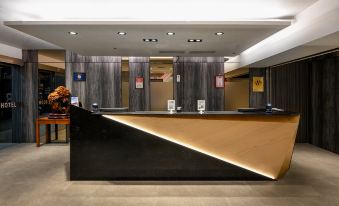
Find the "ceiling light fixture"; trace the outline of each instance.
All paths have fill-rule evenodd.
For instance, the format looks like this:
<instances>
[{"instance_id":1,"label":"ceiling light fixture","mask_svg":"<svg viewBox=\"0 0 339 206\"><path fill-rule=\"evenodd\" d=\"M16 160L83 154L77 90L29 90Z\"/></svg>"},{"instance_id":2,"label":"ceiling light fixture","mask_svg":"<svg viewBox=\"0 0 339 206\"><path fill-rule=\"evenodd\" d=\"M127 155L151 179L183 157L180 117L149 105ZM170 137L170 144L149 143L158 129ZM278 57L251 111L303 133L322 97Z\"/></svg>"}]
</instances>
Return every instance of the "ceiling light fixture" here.
<instances>
[{"instance_id":1,"label":"ceiling light fixture","mask_svg":"<svg viewBox=\"0 0 339 206\"><path fill-rule=\"evenodd\" d=\"M128 33L124 32L119 32L116 34L121 35L126 35Z\"/></svg>"},{"instance_id":2,"label":"ceiling light fixture","mask_svg":"<svg viewBox=\"0 0 339 206\"><path fill-rule=\"evenodd\" d=\"M158 39L143 39L144 42L158 42Z\"/></svg>"},{"instance_id":3,"label":"ceiling light fixture","mask_svg":"<svg viewBox=\"0 0 339 206\"><path fill-rule=\"evenodd\" d=\"M220 36L224 34L224 32L217 32L214 34Z\"/></svg>"},{"instance_id":4,"label":"ceiling light fixture","mask_svg":"<svg viewBox=\"0 0 339 206\"><path fill-rule=\"evenodd\" d=\"M188 39L188 42L202 42L202 39Z\"/></svg>"},{"instance_id":5,"label":"ceiling light fixture","mask_svg":"<svg viewBox=\"0 0 339 206\"><path fill-rule=\"evenodd\" d=\"M173 32L167 32L167 35L172 36L176 34Z\"/></svg>"},{"instance_id":6,"label":"ceiling light fixture","mask_svg":"<svg viewBox=\"0 0 339 206\"><path fill-rule=\"evenodd\" d=\"M78 33L73 31L69 31L68 34L73 35L77 35Z\"/></svg>"}]
</instances>

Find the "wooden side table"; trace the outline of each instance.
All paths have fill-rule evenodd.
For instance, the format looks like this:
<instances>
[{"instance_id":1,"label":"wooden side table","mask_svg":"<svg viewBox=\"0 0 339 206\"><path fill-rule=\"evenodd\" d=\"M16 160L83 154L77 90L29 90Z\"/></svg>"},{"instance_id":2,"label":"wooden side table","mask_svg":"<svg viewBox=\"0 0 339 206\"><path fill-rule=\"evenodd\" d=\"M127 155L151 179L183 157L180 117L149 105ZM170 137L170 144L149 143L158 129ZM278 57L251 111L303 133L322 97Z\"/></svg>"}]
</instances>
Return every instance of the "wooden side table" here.
<instances>
[{"instance_id":1,"label":"wooden side table","mask_svg":"<svg viewBox=\"0 0 339 206\"><path fill-rule=\"evenodd\" d=\"M46 143L49 143L50 141L50 125L54 124L56 127L56 139L58 134L57 129L58 129L57 125L61 124L62 125L68 125L70 124L70 120L69 118L65 119L50 119L47 117L40 117L42 118L37 118L36 123L36 146L39 147L40 147L40 126L41 124L45 124L46 126ZM66 141L67 143L67 139L66 137Z\"/></svg>"}]
</instances>

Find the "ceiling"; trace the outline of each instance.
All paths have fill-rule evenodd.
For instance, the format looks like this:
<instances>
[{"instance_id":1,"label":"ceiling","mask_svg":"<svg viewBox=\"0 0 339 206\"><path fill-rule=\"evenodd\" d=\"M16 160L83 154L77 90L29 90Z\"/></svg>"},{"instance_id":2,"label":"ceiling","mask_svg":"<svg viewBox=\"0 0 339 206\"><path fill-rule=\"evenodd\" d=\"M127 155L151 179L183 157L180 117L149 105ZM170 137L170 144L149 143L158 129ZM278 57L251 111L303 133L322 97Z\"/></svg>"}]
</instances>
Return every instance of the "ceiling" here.
<instances>
[{"instance_id":1,"label":"ceiling","mask_svg":"<svg viewBox=\"0 0 339 206\"><path fill-rule=\"evenodd\" d=\"M214 22L197 22L193 23L173 22L162 23L156 22L53 22L5 22L8 26L30 35L46 41L58 46L78 53L84 55L108 55L131 56L234 56L252 46L276 32L290 25L291 20L268 20L266 21L244 21ZM143 42L144 38L158 39L158 42ZM202 42L190 43L187 39L202 39ZM73 36L68 34L69 31L74 31L79 34ZM117 34L120 30L128 33L122 36ZM168 36L166 32L175 32L175 36ZM224 32L224 35L220 36L215 35L216 32Z\"/></svg>"},{"instance_id":2,"label":"ceiling","mask_svg":"<svg viewBox=\"0 0 339 206\"><path fill-rule=\"evenodd\" d=\"M339 30L338 32L331 34L319 39L315 40L303 45L296 47L285 52L279 53L278 55L274 55L270 57L252 64L251 67L266 67L283 63L309 56L332 50L339 49Z\"/></svg>"},{"instance_id":3,"label":"ceiling","mask_svg":"<svg viewBox=\"0 0 339 206\"><path fill-rule=\"evenodd\" d=\"M0 0L0 42L12 46L23 49L62 49L64 44L56 45L50 42L42 40L33 36L8 27L3 24L4 21L123 21L127 23L135 21L156 21L160 22L177 21L183 23L201 21L227 21L232 20L240 22L244 20L249 21L277 19L293 19L295 15L314 3L317 0L228 0L170 0L172 1L162 0L155 1L149 0L79 0ZM254 35L251 41L238 46L241 48L267 35L271 32L275 32L273 27L270 31L262 31L259 35ZM246 35L245 32L236 32L231 35ZM249 31L248 36L256 32L255 28ZM161 48L166 47L169 43L162 42ZM231 48L227 50L237 50L236 43ZM196 32L187 30L189 34ZM149 50L149 45L143 49ZM109 42L108 47L114 46ZM208 48L212 51L218 49Z\"/></svg>"},{"instance_id":4,"label":"ceiling","mask_svg":"<svg viewBox=\"0 0 339 206\"><path fill-rule=\"evenodd\" d=\"M133 21L137 20L156 21L223 21L229 19L277 19L294 17L298 13L316 1L317 0L207 0L156 0L95 0L57 0L1 0L0 7L2 9L0 13L0 18L8 20L21 20L23 21L32 20L36 21L41 20L55 21L66 20L123 20Z\"/></svg>"}]
</instances>

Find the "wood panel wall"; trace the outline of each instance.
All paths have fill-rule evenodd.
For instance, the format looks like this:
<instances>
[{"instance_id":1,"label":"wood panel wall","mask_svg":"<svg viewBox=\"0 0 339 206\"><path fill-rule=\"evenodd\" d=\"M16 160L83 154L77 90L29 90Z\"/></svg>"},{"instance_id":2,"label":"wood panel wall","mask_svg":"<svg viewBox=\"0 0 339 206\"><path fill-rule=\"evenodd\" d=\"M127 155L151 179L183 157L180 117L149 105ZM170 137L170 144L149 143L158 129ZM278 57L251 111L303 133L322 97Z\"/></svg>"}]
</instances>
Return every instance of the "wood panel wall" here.
<instances>
[{"instance_id":1,"label":"wood panel wall","mask_svg":"<svg viewBox=\"0 0 339 206\"><path fill-rule=\"evenodd\" d=\"M313 59L310 63L310 77L311 103L312 103L310 108L311 112L310 131L309 141L310 143L325 149L339 154L339 52L333 54Z\"/></svg>"},{"instance_id":2,"label":"wood panel wall","mask_svg":"<svg viewBox=\"0 0 339 206\"><path fill-rule=\"evenodd\" d=\"M149 57L129 57L129 111L148 111L151 109L150 100L150 68ZM144 88L142 89L136 89L135 86L135 78L137 77L143 77L144 79Z\"/></svg>"},{"instance_id":3,"label":"wood panel wall","mask_svg":"<svg viewBox=\"0 0 339 206\"><path fill-rule=\"evenodd\" d=\"M271 91L271 101L273 106L284 109L301 113L301 120L297 137L297 142L307 142L333 152L339 153L339 128L338 124L339 120L339 52L330 54L284 65L272 68L254 69L250 69L250 77L259 73L264 74L268 69L270 72L269 79ZM250 94L251 101L251 106L260 107L262 102L267 98L264 95L260 97Z\"/></svg>"},{"instance_id":4,"label":"wood panel wall","mask_svg":"<svg viewBox=\"0 0 339 206\"><path fill-rule=\"evenodd\" d=\"M12 95L13 101L18 103L18 107L12 110L12 120L13 124L12 129L13 142L18 143L26 143L35 142L35 122L38 115L38 50L23 50L23 67L21 68L16 67L12 69Z\"/></svg>"},{"instance_id":5,"label":"wood panel wall","mask_svg":"<svg viewBox=\"0 0 339 206\"><path fill-rule=\"evenodd\" d=\"M109 108L118 107L122 107L122 94L121 71L121 57L109 56L83 56L73 52L66 51L66 87L70 89L73 96L78 96L84 107L90 110L93 103L98 103L99 107ZM86 72L86 81L73 81L73 72Z\"/></svg>"},{"instance_id":6,"label":"wood panel wall","mask_svg":"<svg viewBox=\"0 0 339 206\"><path fill-rule=\"evenodd\" d=\"M297 62L295 63L286 65L274 68L270 68L271 88L271 102L274 107L281 108L285 110L299 112L301 115L299 127L297 137L297 142L308 142L309 134L309 130L310 114L309 110L310 106L310 93L309 68L307 62Z\"/></svg>"},{"instance_id":7,"label":"wood panel wall","mask_svg":"<svg viewBox=\"0 0 339 206\"><path fill-rule=\"evenodd\" d=\"M206 101L206 111L220 111L224 110L224 88L215 88L215 76L220 74L223 75L224 73L224 57L177 57L173 59L173 79L174 97L177 106L181 106L183 111L197 111L197 100L201 99ZM180 82L177 82L176 76L180 74Z\"/></svg>"}]
</instances>

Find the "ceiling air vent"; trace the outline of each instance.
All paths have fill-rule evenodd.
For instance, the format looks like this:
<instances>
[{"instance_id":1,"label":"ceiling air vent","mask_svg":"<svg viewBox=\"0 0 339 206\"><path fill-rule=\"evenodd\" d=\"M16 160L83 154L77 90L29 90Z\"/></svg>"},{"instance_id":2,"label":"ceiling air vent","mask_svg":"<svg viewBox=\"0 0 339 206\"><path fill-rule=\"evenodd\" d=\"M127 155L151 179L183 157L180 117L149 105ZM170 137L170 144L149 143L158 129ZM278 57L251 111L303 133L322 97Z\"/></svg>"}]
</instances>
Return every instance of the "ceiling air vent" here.
<instances>
[{"instance_id":1,"label":"ceiling air vent","mask_svg":"<svg viewBox=\"0 0 339 206\"><path fill-rule=\"evenodd\" d=\"M159 51L160 54L183 54L186 52L184 51Z\"/></svg>"},{"instance_id":2,"label":"ceiling air vent","mask_svg":"<svg viewBox=\"0 0 339 206\"><path fill-rule=\"evenodd\" d=\"M193 54L213 54L217 52L215 51L191 51L188 53Z\"/></svg>"}]
</instances>

